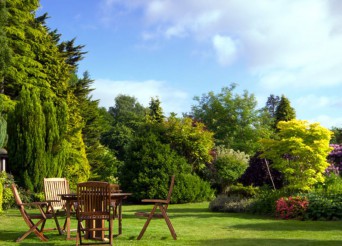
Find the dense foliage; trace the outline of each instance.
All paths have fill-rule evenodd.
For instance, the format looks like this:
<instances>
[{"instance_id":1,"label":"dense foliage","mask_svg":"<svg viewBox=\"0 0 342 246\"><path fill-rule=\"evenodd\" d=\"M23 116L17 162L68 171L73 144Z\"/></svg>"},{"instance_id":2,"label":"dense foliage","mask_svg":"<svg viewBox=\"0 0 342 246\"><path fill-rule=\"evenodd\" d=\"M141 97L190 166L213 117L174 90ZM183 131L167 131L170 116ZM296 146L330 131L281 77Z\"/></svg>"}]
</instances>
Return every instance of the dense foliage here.
<instances>
[{"instance_id":1,"label":"dense foliage","mask_svg":"<svg viewBox=\"0 0 342 246\"><path fill-rule=\"evenodd\" d=\"M194 121L192 118L187 117L180 119L172 115L165 120L161 126L162 128L160 136L162 142L170 144L171 148L176 151L180 155L185 157L190 166L192 171L198 173L204 169L206 164L211 162L213 158L211 152L214 147L214 143L213 134L211 131L208 131L203 123Z\"/></svg>"},{"instance_id":2,"label":"dense foliage","mask_svg":"<svg viewBox=\"0 0 342 246\"><path fill-rule=\"evenodd\" d=\"M292 120L296 118L296 114L294 108L291 107L290 102L283 94L276 108L275 114L274 115L275 119L274 124L274 128L277 129L279 121L288 121Z\"/></svg>"},{"instance_id":3,"label":"dense foliage","mask_svg":"<svg viewBox=\"0 0 342 246\"><path fill-rule=\"evenodd\" d=\"M249 159L249 165L244 174L240 177L238 181L242 183L242 184L246 186L251 185L260 187L265 185L271 187L278 189L283 186L283 178L281 173L276 169L272 167L272 161L260 157L261 152L257 152L256 154Z\"/></svg>"},{"instance_id":4,"label":"dense foliage","mask_svg":"<svg viewBox=\"0 0 342 246\"><path fill-rule=\"evenodd\" d=\"M278 218L285 219L304 219L305 214L308 208L309 203L306 197L296 196L292 196L288 197L283 197L279 198L276 202L276 212L275 216Z\"/></svg>"},{"instance_id":5,"label":"dense foliage","mask_svg":"<svg viewBox=\"0 0 342 246\"><path fill-rule=\"evenodd\" d=\"M331 144L330 146L333 148L331 152L329 153L328 158L329 163L335 167L336 167L338 172L342 171L342 145L336 144Z\"/></svg>"},{"instance_id":6,"label":"dense foliage","mask_svg":"<svg viewBox=\"0 0 342 246\"><path fill-rule=\"evenodd\" d=\"M197 104L192 107L192 111L183 117L165 116L159 98L152 98L148 107L144 107L133 96L119 95L114 100L114 106L107 109L99 107L99 101L91 98L93 81L87 71L78 76L78 63L85 57L84 45L77 45L75 40L60 41L61 34L55 30L51 31L46 25L47 14L35 17L35 12L39 6L39 0L0 0L0 147L6 147L9 154L8 167L15 180L22 188L24 200L37 199L41 196L43 177L67 177L73 190L78 182L89 180L101 180L119 183L124 191L132 191L134 202L144 198L165 198L168 190L169 178L175 174L176 180L172 201L178 203L193 202L211 199L214 192L225 192L211 203L213 209L224 211L248 211L274 214L276 208L275 203L280 197L290 197L289 191L315 191L308 194L309 203L306 216L315 219L332 219L339 218L340 195L342 191L339 175L342 153L340 144L341 128L334 128L333 151L326 157L330 150L328 144L330 132L316 124L309 124L294 120L295 112L287 98L270 95L263 109L256 109L257 102L254 95L245 90L242 94L235 93L236 85L225 87L218 93L210 92L194 99ZM10 204L10 190L4 187L4 204ZM285 186L285 190L269 190ZM324 208L324 214L318 210Z\"/></svg>"},{"instance_id":7,"label":"dense foliage","mask_svg":"<svg viewBox=\"0 0 342 246\"><path fill-rule=\"evenodd\" d=\"M129 191L134 191L133 197L135 201L139 201L143 198L158 198L165 199L168 191L168 183L166 182L173 174L176 175L176 184L175 193L172 198L174 202L185 202L205 200L212 195L211 189L201 180L197 177L191 175L191 169L185 158L177 154L177 152L171 149L170 145L160 142L158 136L153 131L153 125L149 130L147 125L144 131L138 132L141 134L135 137L128 147L128 151L129 155L126 156L125 163L122 168L120 177L121 179L122 188Z\"/></svg>"},{"instance_id":8,"label":"dense foliage","mask_svg":"<svg viewBox=\"0 0 342 246\"><path fill-rule=\"evenodd\" d=\"M342 144L342 128L340 127L332 127L331 132L332 130L333 134L331 141L331 144Z\"/></svg>"},{"instance_id":9,"label":"dense foliage","mask_svg":"<svg viewBox=\"0 0 342 246\"><path fill-rule=\"evenodd\" d=\"M314 184L324 181L324 171L329 165L326 159L327 156L331 150L329 144L331 133L329 130L319 125L318 123L310 124L306 121L292 120L287 122L283 121L278 123L279 132L278 135L278 139L263 139L261 142L264 148L263 157L273 160L273 167L282 172L287 183L286 186L291 190L298 190L307 191L313 188Z\"/></svg>"},{"instance_id":10,"label":"dense foliage","mask_svg":"<svg viewBox=\"0 0 342 246\"><path fill-rule=\"evenodd\" d=\"M0 113L0 148L4 147L6 143L7 139L7 122L4 117L1 113L1 110Z\"/></svg>"},{"instance_id":11,"label":"dense foliage","mask_svg":"<svg viewBox=\"0 0 342 246\"><path fill-rule=\"evenodd\" d=\"M214 132L215 144L224 146L231 149L242 151L248 154L252 155L258 150L259 146L258 140L264 137L268 137L270 133L267 126L262 124L263 119L256 108L257 103L254 95L244 91L242 95L234 94L235 84L230 85L232 86L222 88L221 92L216 94L214 92L210 92L199 97L195 97L195 101L199 104L192 107L192 114L195 119L205 124L210 131Z\"/></svg>"},{"instance_id":12,"label":"dense foliage","mask_svg":"<svg viewBox=\"0 0 342 246\"><path fill-rule=\"evenodd\" d=\"M222 147L218 147L216 150L216 157L214 162L214 166L216 170L215 174L215 179L217 183L221 185L221 191L225 191L229 186L234 184L241 176L247 168L249 160L249 156L244 153L245 152L235 151L231 149L226 149Z\"/></svg>"}]
</instances>

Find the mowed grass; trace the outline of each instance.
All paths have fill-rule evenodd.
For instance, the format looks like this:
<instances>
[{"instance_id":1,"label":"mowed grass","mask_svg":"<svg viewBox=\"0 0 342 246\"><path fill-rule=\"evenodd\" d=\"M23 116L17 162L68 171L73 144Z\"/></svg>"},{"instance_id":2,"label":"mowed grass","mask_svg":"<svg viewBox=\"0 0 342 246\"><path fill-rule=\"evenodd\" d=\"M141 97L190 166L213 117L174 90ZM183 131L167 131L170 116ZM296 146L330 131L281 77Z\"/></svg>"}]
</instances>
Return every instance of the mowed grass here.
<instances>
[{"instance_id":1,"label":"mowed grass","mask_svg":"<svg viewBox=\"0 0 342 246\"><path fill-rule=\"evenodd\" d=\"M212 245L274 245L278 246L285 245L295 246L300 245L342 245L342 221L313 221L279 220L271 218L247 214L225 213L213 213L208 210L208 203L194 203L192 204L170 205L168 213L178 236L178 240L173 240L164 219L153 219L150 224L142 239L138 242L136 239L147 218L137 217L133 214L138 211L149 211L153 207L150 205L123 205L123 234L114 238L114 245ZM27 227L20 215L18 210L10 209L0 216L0 245L75 245L75 241L67 241L65 235L60 235L55 231L50 231L45 233L49 238L49 242L41 242L33 233L20 243L13 242L22 234L27 231ZM115 226L114 234L117 234L117 220L113 222ZM76 222L74 218L72 220L72 226L76 229ZM53 226L53 219L46 224L49 227ZM63 224L63 218L60 218L60 224ZM71 235L76 236L75 231Z\"/></svg>"}]
</instances>

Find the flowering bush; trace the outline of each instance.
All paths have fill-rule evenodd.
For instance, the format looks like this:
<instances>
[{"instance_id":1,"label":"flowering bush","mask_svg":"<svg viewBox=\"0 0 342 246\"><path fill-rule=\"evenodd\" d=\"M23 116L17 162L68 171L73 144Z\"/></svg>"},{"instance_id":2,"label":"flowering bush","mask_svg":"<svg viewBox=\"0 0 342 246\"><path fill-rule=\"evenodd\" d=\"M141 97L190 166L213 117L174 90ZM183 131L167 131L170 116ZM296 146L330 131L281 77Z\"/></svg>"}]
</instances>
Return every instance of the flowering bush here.
<instances>
[{"instance_id":1,"label":"flowering bush","mask_svg":"<svg viewBox=\"0 0 342 246\"><path fill-rule=\"evenodd\" d=\"M333 164L335 168L337 168L340 172L342 169L342 145L336 144L330 144L330 148L331 146L333 149L329 154L327 160L328 158L329 163ZM326 170L329 171L331 170Z\"/></svg>"},{"instance_id":2,"label":"flowering bush","mask_svg":"<svg viewBox=\"0 0 342 246\"><path fill-rule=\"evenodd\" d=\"M308 207L309 203L307 199L308 198L298 196L294 197L289 196L291 197L282 197L276 201L276 216L277 218L286 219L303 219L306 211Z\"/></svg>"}]
</instances>

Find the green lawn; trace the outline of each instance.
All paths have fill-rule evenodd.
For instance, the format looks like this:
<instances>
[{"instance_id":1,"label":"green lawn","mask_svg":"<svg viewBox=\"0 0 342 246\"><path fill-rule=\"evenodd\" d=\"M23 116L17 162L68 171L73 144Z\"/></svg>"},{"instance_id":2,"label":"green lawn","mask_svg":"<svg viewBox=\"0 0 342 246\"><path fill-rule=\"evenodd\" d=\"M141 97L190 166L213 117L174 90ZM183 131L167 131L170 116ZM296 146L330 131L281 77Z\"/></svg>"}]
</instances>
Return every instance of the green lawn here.
<instances>
[{"instance_id":1,"label":"green lawn","mask_svg":"<svg viewBox=\"0 0 342 246\"><path fill-rule=\"evenodd\" d=\"M172 239L166 224L164 220L158 219L152 220L142 240L138 241L136 239L146 219L134 216L135 211L149 211L152 205L123 205L123 234L114 238L114 245L216 245L277 245L275 246L288 245L294 246L301 245L342 245L342 221L289 221L279 220L246 214L224 213L213 213L208 210L208 203L198 203L194 204L170 205L168 212L178 236L176 241ZM46 235L50 238L49 242L42 242L32 234L21 243L15 243L14 240L26 231L27 227L20 215L18 210L11 209L0 216L0 245L75 245L75 241L65 241L65 235L60 236L56 231L46 232ZM117 234L117 221L115 221L115 228L114 233ZM64 223L61 217L60 224ZM73 226L75 226L75 220L73 220ZM48 225L52 225L52 220Z\"/></svg>"}]
</instances>

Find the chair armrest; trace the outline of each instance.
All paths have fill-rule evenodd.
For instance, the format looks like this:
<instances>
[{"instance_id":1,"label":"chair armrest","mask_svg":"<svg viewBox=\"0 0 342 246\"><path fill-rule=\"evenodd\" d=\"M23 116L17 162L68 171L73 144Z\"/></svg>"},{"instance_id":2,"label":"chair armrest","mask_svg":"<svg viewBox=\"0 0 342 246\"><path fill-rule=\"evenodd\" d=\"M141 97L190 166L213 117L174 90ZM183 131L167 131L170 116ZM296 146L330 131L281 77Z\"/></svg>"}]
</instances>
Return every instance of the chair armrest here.
<instances>
[{"instance_id":1,"label":"chair armrest","mask_svg":"<svg viewBox=\"0 0 342 246\"><path fill-rule=\"evenodd\" d=\"M29 203L23 203L20 205L27 206L46 206L49 204L46 202L31 202Z\"/></svg>"},{"instance_id":2,"label":"chair armrest","mask_svg":"<svg viewBox=\"0 0 342 246\"><path fill-rule=\"evenodd\" d=\"M167 204L170 202L168 200L156 199L143 199L142 202L151 203L162 203Z\"/></svg>"},{"instance_id":3,"label":"chair armrest","mask_svg":"<svg viewBox=\"0 0 342 246\"><path fill-rule=\"evenodd\" d=\"M54 202L60 202L62 200L45 200L45 202L49 203Z\"/></svg>"},{"instance_id":4,"label":"chair armrest","mask_svg":"<svg viewBox=\"0 0 342 246\"><path fill-rule=\"evenodd\" d=\"M39 209L40 213L45 220L46 218L46 213L47 212L43 211L43 207L46 206L48 209L48 205L49 206L47 202L33 202L29 203L23 203L17 206L35 206Z\"/></svg>"}]
</instances>

